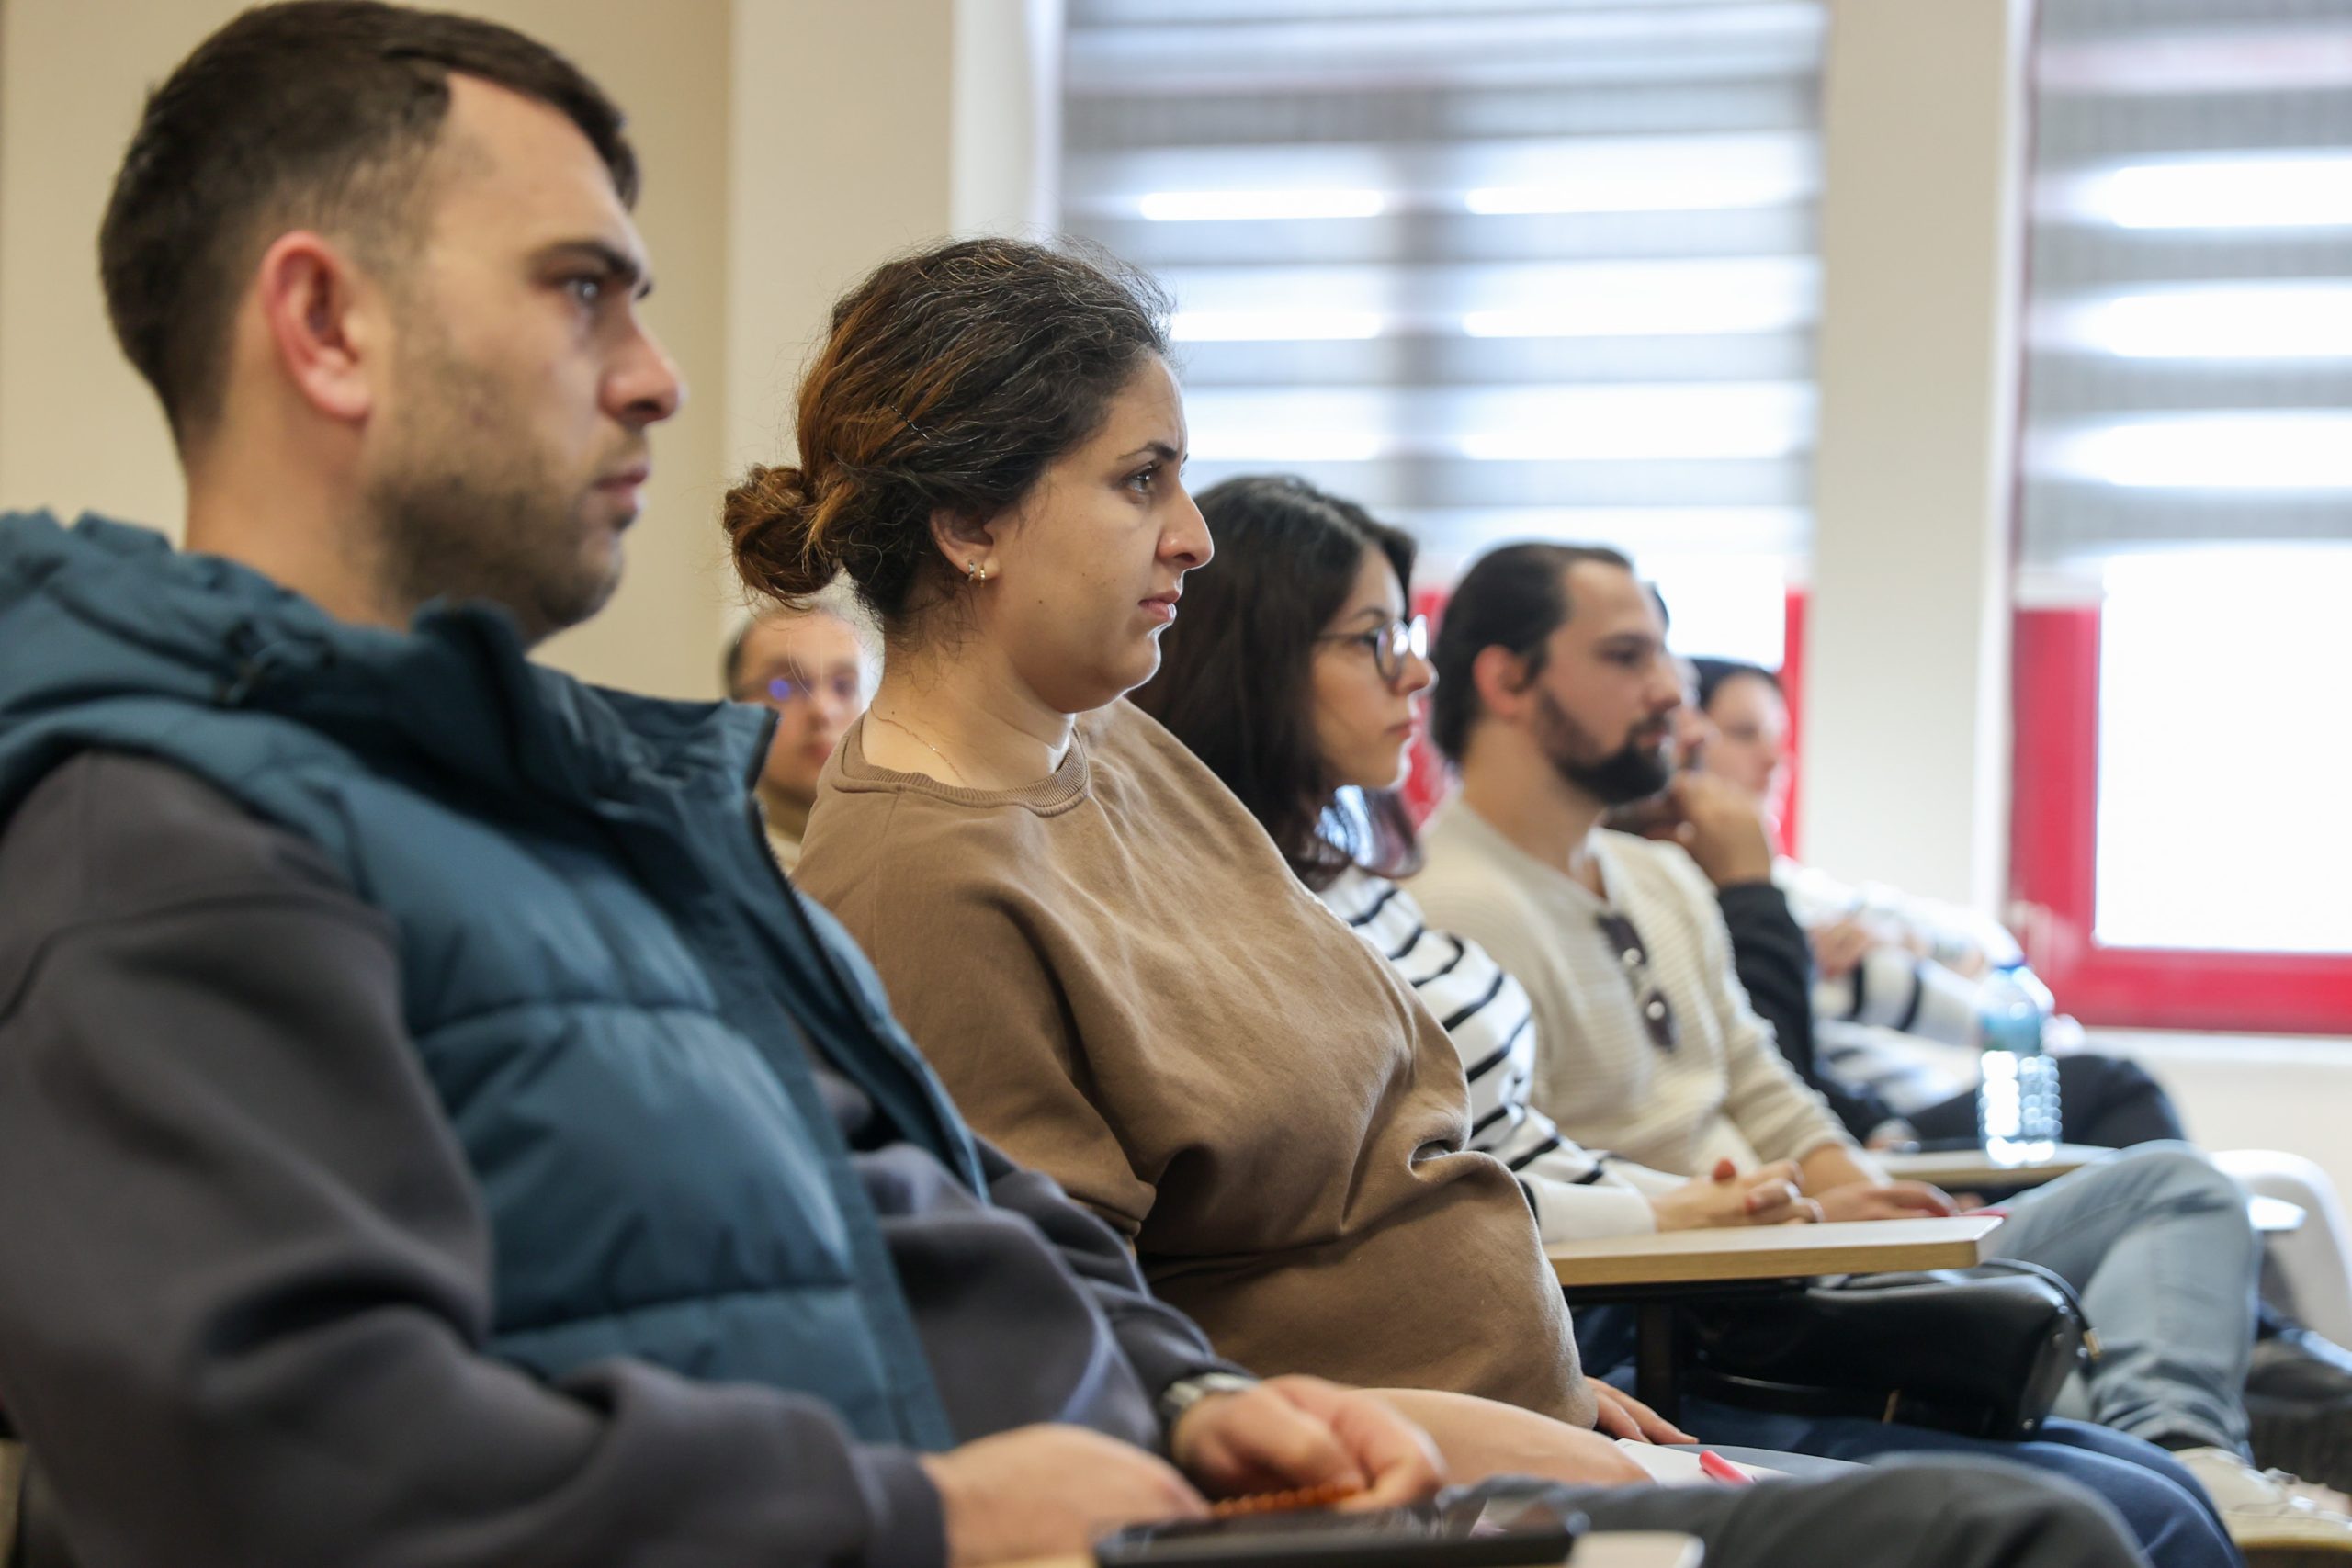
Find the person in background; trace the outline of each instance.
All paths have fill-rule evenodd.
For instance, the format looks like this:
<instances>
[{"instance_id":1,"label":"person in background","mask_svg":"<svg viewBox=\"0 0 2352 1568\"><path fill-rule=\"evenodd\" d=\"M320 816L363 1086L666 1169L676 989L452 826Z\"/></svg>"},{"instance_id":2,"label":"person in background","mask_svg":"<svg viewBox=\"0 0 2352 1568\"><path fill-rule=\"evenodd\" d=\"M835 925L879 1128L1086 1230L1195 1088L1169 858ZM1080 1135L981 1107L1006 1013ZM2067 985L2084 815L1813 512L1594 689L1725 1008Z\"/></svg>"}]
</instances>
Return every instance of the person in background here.
<instances>
[{"instance_id":1,"label":"person in background","mask_svg":"<svg viewBox=\"0 0 2352 1568\"><path fill-rule=\"evenodd\" d=\"M1901 1078L1909 1042L1939 1032L1946 1046L1974 1048L1978 983L1942 961L1974 969L2015 953L2007 933L1988 922L1884 891L1865 896L1871 907L1904 911L1905 920L1888 928L1848 915L1807 936L1792 906L1821 895L1830 879L1781 857L1770 885L1737 884L1717 889L1739 980L1782 1054L1857 1138L1883 1146L1916 1138L1973 1139L1976 1113L1973 1086L1902 1115L1883 1090ZM2312 1160L2272 1149L2234 1149L2208 1156L2245 1190L2296 1204L2306 1217L2292 1232L2265 1236L2260 1327L2245 1386L2253 1450L2260 1463L2324 1482L2340 1511L2352 1478L2352 1229L2324 1172ZM1724 794L1721 811L1736 820L1738 801L1761 813L1781 795L1786 710L1775 678L1754 665L1698 660L1675 716L1682 788ZM2169 1098L2146 1072L2131 1060L2077 1049L2057 1055L2066 1134L2094 1145L2180 1136ZM1853 1000L1874 971L1873 994L1911 996L1919 1014L1904 1035L1853 1021ZM1815 947L1835 947L1860 930L1894 933L1864 948L1846 985L1815 985ZM1635 804L1639 830L1673 829L1650 802ZM1816 1017L1822 1005L1846 1010L1842 1021ZM1729 739L1716 732L1718 714L1734 728ZM1843 1077L1860 1064L1863 1082Z\"/></svg>"},{"instance_id":2,"label":"person in background","mask_svg":"<svg viewBox=\"0 0 2352 1568\"><path fill-rule=\"evenodd\" d=\"M1716 887L1770 879L1770 852L1752 804L1681 787L1685 848L1606 829L1605 812L1675 786L1671 737L1682 694L1657 600L1617 551L1532 543L1498 549L1476 563L1453 591L1436 646L1432 739L1461 773L1462 789L1424 833L1428 864L1413 886L1432 919L1482 942L1529 991L1546 1055L1535 1102L1570 1136L1665 1170L1692 1175L1716 1161L1794 1160L1805 1190L1831 1218L1873 1219L1951 1212L1950 1198L1923 1183L1889 1181L1778 1055L1737 982ZM2086 1383L2095 1419L2166 1449L2211 1493L2239 1545L2269 1552L2352 1553L2352 1520L2296 1495L2296 1483L2248 1467L2243 1385L2253 1340L2256 1247L2239 1189L2191 1149L2145 1144L2014 1199L1992 1248L2057 1271L2079 1291L2105 1346Z\"/></svg>"},{"instance_id":3,"label":"person in background","mask_svg":"<svg viewBox=\"0 0 2352 1568\"><path fill-rule=\"evenodd\" d=\"M1406 885L1420 858L1412 822L1392 792L1404 774L1419 701L1435 681L1409 603L1415 543L1351 502L1286 475L1228 479L1199 498L1219 559L1190 581L1183 617L1163 636L1161 669L1133 697L1225 781L1261 825L1300 881L1407 982L1451 1038L1467 1082L1471 1144L1508 1165L1546 1242L1657 1231L1774 1224L1819 1216L1818 1203L1796 1194L1799 1172L1788 1162L1736 1170L1728 1160L1697 1177L1667 1173L1571 1142L1529 1098L1545 1043L1528 993L1477 942L1427 921ZM2042 1439L2022 1444L1971 1439L1871 1419L1804 1420L1767 1417L1775 1446L1853 1459L1923 1450L2007 1457L2075 1478L2116 1502L2157 1555L2228 1562L2233 1552L2185 1472L2152 1446L2102 1428L2056 1420ZM1702 1440L1746 1443L1763 1428L1750 1414L1702 1400L1685 1400L1681 1422ZM1577 1313L1578 1343L1595 1348L1597 1373L1628 1374L1601 1308Z\"/></svg>"},{"instance_id":4,"label":"person in background","mask_svg":"<svg viewBox=\"0 0 2352 1568\"><path fill-rule=\"evenodd\" d=\"M630 215L639 173L616 107L552 50L489 21L348 0L248 9L209 38L153 94L117 180L99 249L114 328L163 402L187 472L186 551L122 524L0 521L0 1408L31 1460L21 1544L31 1562L248 1568L365 1564L947 1568L1072 1552L1118 1524L1206 1513L1204 1495L1333 1483L1401 1503L1439 1482L1425 1438L1378 1400L1307 1379L1254 1382L1147 1290L1115 1235L973 1136L894 1021L855 947L779 878L749 814L765 716L732 704L674 704L592 688L528 661L528 647L594 615L616 588L656 427L679 409L684 384L639 313L651 263ZM2044 1497L2007 1518L2100 1551L2102 1520Z\"/></svg>"},{"instance_id":5,"label":"person in background","mask_svg":"<svg viewBox=\"0 0 2352 1568\"><path fill-rule=\"evenodd\" d=\"M883 265L843 298L799 392L797 465L757 468L729 494L725 519L745 586L789 604L848 572L884 627L883 683L827 767L797 880L863 935L919 1039L971 1117L1115 1226L1170 1302L1193 1314L1225 1354L1264 1371L1316 1368L1371 1385L1429 1430L1453 1470L1521 1469L1584 1483L1579 1505L1598 1527L1682 1528L1705 1538L1712 1564L1809 1561L1924 1562L1987 1550L1975 1527L1889 1518L1869 1483L1911 1488L1917 1471L1771 1483L1732 1493L1618 1484L1644 1472L1589 1427L1600 1397L1579 1376L1559 1291L1509 1173L1464 1147L1463 1079L1443 1033L1380 962L1300 888L1249 813L1172 737L1119 696L1149 678L1192 572L1208 562L1212 541L1180 478L1188 445L1181 395L1169 366L1165 298L1141 274L1065 249L987 238L945 245ZM1985 1478L1953 1477L1964 1500Z\"/></svg>"},{"instance_id":6,"label":"person in background","mask_svg":"<svg viewBox=\"0 0 2352 1568\"><path fill-rule=\"evenodd\" d=\"M1974 1058L1994 973L2021 964L2024 957L2006 930L1973 913L1878 886L1857 888L1781 856L1772 872L1813 951L1815 975L1811 1000L1819 1072L1839 1085L1833 1101L1855 1136L1886 1145L1910 1137L1938 1143L1976 1135ZM1737 790L1775 818L1787 792L1787 708L1776 676L1756 665L1703 658L1690 660L1696 684L1690 722L1698 727L1682 762ZM2057 1055L2064 1138L2106 1148L2184 1138L2182 1123L2163 1087L2134 1061L2098 1053L2063 1049ZM2064 1018L2051 1020L2052 1038L2080 1043L2080 1028Z\"/></svg>"},{"instance_id":7,"label":"person in background","mask_svg":"<svg viewBox=\"0 0 2352 1568\"><path fill-rule=\"evenodd\" d=\"M868 685L866 652L855 628L844 615L820 604L799 610L771 607L751 616L729 644L722 665L726 688L732 700L765 705L777 715L776 726L754 791L765 813L768 840L780 864L788 872L797 866L820 773L846 726L862 711Z\"/></svg>"}]
</instances>

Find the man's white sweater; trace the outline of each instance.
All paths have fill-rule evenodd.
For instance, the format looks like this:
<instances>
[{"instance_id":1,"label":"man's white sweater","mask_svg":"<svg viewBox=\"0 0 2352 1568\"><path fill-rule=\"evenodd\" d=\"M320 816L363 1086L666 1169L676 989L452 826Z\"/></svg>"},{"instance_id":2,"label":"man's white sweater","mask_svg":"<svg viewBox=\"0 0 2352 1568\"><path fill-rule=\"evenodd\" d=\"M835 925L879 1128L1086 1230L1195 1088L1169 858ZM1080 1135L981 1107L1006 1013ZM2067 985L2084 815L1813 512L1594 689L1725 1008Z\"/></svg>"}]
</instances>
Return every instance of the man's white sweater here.
<instances>
[{"instance_id":1,"label":"man's white sweater","mask_svg":"<svg viewBox=\"0 0 2352 1568\"><path fill-rule=\"evenodd\" d=\"M1433 818L1423 837L1428 866L1410 885L1431 923L1481 943L1529 993L1541 1047L1533 1101L1568 1138L1664 1171L1692 1175L1726 1154L1742 1164L1799 1157L1845 1136L1828 1108L1790 1070L1735 977L1729 941L1711 885L1680 847L1605 830L1595 832L1590 847L1608 897L1600 898L1564 871L1532 858L1458 799ZM1654 1043L1640 1007L1653 986L1672 1011L1677 1043L1669 1050ZM1602 926L1611 913L1624 917L1639 934L1645 959L1634 964Z\"/></svg>"}]
</instances>

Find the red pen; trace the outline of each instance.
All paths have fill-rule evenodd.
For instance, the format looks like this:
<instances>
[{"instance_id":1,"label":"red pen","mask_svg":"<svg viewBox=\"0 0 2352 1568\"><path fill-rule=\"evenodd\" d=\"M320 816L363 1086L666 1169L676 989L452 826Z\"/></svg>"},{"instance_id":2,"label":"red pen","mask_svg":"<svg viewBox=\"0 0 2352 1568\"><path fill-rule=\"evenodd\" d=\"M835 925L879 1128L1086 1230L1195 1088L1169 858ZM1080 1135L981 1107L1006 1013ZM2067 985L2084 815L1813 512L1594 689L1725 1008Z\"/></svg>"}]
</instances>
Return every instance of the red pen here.
<instances>
[{"instance_id":1,"label":"red pen","mask_svg":"<svg viewBox=\"0 0 2352 1568\"><path fill-rule=\"evenodd\" d=\"M1746 1486L1754 1484L1754 1478L1736 1464L1712 1450L1702 1449L1698 1455L1698 1464L1703 1473L1717 1482L1728 1485Z\"/></svg>"}]
</instances>

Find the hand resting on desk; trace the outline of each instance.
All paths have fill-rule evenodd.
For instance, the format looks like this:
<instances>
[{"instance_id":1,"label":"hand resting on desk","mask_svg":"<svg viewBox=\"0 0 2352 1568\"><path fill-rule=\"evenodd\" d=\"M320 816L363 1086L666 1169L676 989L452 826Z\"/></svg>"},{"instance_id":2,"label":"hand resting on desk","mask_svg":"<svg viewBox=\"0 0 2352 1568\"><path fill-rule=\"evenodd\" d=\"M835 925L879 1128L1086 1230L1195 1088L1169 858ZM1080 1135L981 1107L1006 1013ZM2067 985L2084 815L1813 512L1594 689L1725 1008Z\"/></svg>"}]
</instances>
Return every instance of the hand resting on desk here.
<instances>
[{"instance_id":1,"label":"hand resting on desk","mask_svg":"<svg viewBox=\"0 0 2352 1568\"><path fill-rule=\"evenodd\" d=\"M1801 1173L1793 1162L1777 1162L1743 1174L1730 1159L1720 1159L1710 1174L1649 1199L1657 1230L1668 1231L1815 1222L1823 1217L1819 1206L1801 1195Z\"/></svg>"},{"instance_id":2,"label":"hand resting on desk","mask_svg":"<svg viewBox=\"0 0 2352 1568\"><path fill-rule=\"evenodd\" d=\"M1961 1212L1953 1199L1936 1187L1923 1182L1899 1181L1882 1184L1861 1180L1819 1193L1817 1201L1826 1221L1867 1221L1929 1217L1949 1217Z\"/></svg>"}]
</instances>

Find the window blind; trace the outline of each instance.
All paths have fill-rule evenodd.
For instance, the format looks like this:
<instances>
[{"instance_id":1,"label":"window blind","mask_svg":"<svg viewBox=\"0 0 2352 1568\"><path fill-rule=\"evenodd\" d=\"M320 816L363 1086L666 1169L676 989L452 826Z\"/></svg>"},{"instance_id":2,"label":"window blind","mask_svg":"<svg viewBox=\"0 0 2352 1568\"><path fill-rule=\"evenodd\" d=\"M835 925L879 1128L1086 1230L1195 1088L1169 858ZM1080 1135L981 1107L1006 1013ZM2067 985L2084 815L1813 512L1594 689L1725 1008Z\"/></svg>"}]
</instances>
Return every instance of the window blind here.
<instances>
[{"instance_id":1,"label":"window blind","mask_svg":"<svg viewBox=\"0 0 2352 1568\"><path fill-rule=\"evenodd\" d=\"M2352 540L2352 0L2041 0L2033 58L2034 114L2021 514L2022 561L2027 570L2089 578L2109 558L2189 544Z\"/></svg>"},{"instance_id":2,"label":"window blind","mask_svg":"<svg viewBox=\"0 0 2352 1568\"><path fill-rule=\"evenodd\" d=\"M1456 560L1505 537L1601 539L1650 554L1801 558L1808 542L1820 66L1826 15L1817 0L1069 0L1067 12L1061 184L1064 225L1157 274L1173 291L1197 490L1238 471L1295 470L1416 531L1435 558Z\"/></svg>"}]
</instances>

